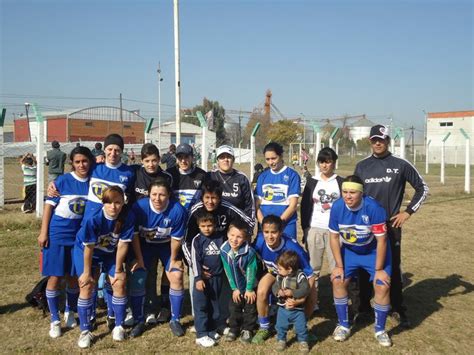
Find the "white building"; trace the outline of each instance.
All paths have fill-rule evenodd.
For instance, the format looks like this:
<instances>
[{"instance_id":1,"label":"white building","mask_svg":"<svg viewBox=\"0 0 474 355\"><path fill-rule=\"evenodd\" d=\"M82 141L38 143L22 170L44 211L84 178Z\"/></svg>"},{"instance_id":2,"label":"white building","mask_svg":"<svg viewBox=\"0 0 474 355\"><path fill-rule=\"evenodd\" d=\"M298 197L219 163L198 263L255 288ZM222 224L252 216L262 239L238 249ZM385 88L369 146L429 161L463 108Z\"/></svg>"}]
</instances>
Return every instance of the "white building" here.
<instances>
[{"instance_id":1,"label":"white building","mask_svg":"<svg viewBox=\"0 0 474 355\"><path fill-rule=\"evenodd\" d=\"M160 151L166 152L170 144L176 144L176 125L175 121L170 121L162 124L161 129L161 140L158 136L158 126L153 127L149 135L149 140L158 146ZM181 143L186 143L200 147L202 144L202 128L193 124L182 122L181 125ZM211 152L215 149L216 141L216 133L206 128L206 136L208 151Z\"/></svg>"},{"instance_id":2,"label":"white building","mask_svg":"<svg viewBox=\"0 0 474 355\"><path fill-rule=\"evenodd\" d=\"M372 121L368 120L368 119L364 117L352 124L349 129L351 138L355 143L359 140L364 138L368 138L370 134L370 131L371 127L375 125Z\"/></svg>"},{"instance_id":3,"label":"white building","mask_svg":"<svg viewBox=\"0 0 474 355\"><path fill-rule=\"evenodd\" d=\"M441 153L442 141L449 132L450 136L445 140L445 160L447 164L460 164L464 165L465 157L465 150L466 140L460 129L462 128L470 138L470 157L474 154L472 141L474 137L474 110L469 111L441 112L433 112L427 113L427 120L426 124L427 130L427 142L429 142L429 163L441 163Z\"/></svg>"}]
</instances>

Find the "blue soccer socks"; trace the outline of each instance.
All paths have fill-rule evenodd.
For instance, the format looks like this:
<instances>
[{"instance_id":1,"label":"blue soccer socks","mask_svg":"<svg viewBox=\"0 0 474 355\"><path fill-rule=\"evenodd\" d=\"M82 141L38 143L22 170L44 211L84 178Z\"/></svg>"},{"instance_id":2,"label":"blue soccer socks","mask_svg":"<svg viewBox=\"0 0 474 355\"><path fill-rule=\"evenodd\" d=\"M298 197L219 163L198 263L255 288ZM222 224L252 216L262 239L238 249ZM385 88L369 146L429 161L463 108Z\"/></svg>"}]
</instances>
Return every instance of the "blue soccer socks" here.
<instances>
[{"instance_id":1,"label":"blue soccer socks","mask_svg":"<svg viewBox=\"0 0 474 355\"><path fill-rule=\"evenodd\" d=\"M171 307L171 321L179 321L181 316L181 310L184 298L184 289L178 290L177 290L170 288L170 296L169 296Z\"/></svg>"},{"instance_id":2,"label":"blue soccer socks","mask_svg":"<svg viewBox=\"0 0 474 355\"><path fill-rule=\"evenodd\" d=\"M120 297L114 296L112 298L112 302L113 310L115 314L115 326L123 326L123 323L125 319L126 314L127 302L127 296Z\"/></svg>"},{"instance_id":3,"label":"blue soccer socks","mask_svg":"<svg viewBox=\"0 0 474 355\"><path fill-rule=\"evenodd\" d=\"M347 296L342 298L338 298L334 297L334 302L338 319L339 325L349 329L350 327L348 312L348 298Z\"/></svg>"},{"instance_id":4,"label":"blue soccer socks","mask_svg":"<svg viewBox=\"0 0 474 355\"><path fill-rule=\"evenodd\" d=\"M386 321L390 308L390 304L385 305L381 305L376 303L374 304L375 322L375 333L386 330L385 329Z\"/></svg>"},{"instance_id":5,"label":"blue soccer socks","mask_svg":"<svg viewBox=\"0 0 474 355\"><path fill-rule=\"evenodd\" d=\"M48 305L51 315L51 322L53 322L60 321L59 310L59 301L60 291L58 290L48 290L47 288L45 292Z\"/></svg>"},{"instance_id":6,"label":"blue soccer socks","mask_svg":"<svg viewBox=\"0 0 474 355\"><path fill-rule=\"evenodd\" d=\"M94 306L93 300L92 298L84 299L83 299L79 297L77 305L77 308L80 321L80 328L81 332L86 330L89 331L91 330L90 322L91 318L92 310Z\"/></svg>"}]
</instances>

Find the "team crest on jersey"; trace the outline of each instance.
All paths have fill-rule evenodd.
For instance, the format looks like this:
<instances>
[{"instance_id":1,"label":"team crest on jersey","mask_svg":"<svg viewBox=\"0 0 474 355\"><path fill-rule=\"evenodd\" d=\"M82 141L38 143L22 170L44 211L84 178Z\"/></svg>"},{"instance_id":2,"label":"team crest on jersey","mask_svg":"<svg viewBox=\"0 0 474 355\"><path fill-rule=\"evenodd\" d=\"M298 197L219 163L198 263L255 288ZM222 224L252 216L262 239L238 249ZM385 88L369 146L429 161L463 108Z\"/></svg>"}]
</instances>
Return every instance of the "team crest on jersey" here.
<instances>
[{"instance_id":1,"label":"team crest on jersey","mask_svg":"<svg viewBox=\"0 0 474 355\"><path fill-rule=\"evenodd\" d=\"M86 200L85 198L80 197L78 198L72 199L68 204L70 211L78 215L83 215L84 213L85 208Z\"/></svg>"},{"instance_id":2,"label":"team crest on jersey","mask_svg":"<svg viewBox=\"0 0 474 355\"><path fill-rule=\"evenodd\" d=\"M153 230L149 230L147 231L143 231L144 235L145 238L150 241L154 239L156 234L157 233Z\"/></svg>"},{"instance_id":3,"label":"team crest on jersey","mask_svg":"<svg viewBox=\"0 0 474 355\"><path fill-rule=\"evenodd\" d=\"M91 188L94 195L100 200L102 200L103 192L110 186L105 183L101 182L95 182L91 183Z\"/></svg>"},{"instance_id":4,"label":"team crest on jersey","mask_svg":"<svg viewBox=\"0 0 474 355\"><path fill-rule=\"evenodd\" d=\"M342 238L349 243L355 243L357 240L357 234L355 230L353 229L348 229L350 230L346 230L342 231Z\"/></svg>"},{"instance_id":5,"label":"team crest on jersey","mask_svg":"<svg viewBox=\"0 0 474 355\"><path fill-rule=\"evenodd\" d=\"M287 182L289 181L289 176L288 175L284 175L283 178L284 181Z\"/></svg>"},{"instance_id":6,"label":"team crest on jersey","mask_svg":"<svg viewBox=\"0 0 474 355\"><path fill-rule=\"evenodd\" d=\"M171 219L169 218L165 218L163 222L165 227L168 227L170 225L171 221Z\"/></svg>"},{"instance_id":7,"label":"team crest on jersey","mask_svg":"<svg viewBox=\"0 0 474 355\"><path fill-rule=\"evenodd\" d=\"M362 221L367 225L368 225L370 221L369 220L369 216L367 215L362 215Z\"/></svg>"},{"instance_id":8,"label":"team crest on jersey","mask_svg":"<svg viewBox=\"0 0 474 355\"><path fill-rule=\"evenodd\" d=\"M197 188L199 188L202 182L203 181L197 180L192 181L194 182L194 186Z\"/></svg>"},{"instance_id":9,"label":"team crest on jersey","mask_svg":"<svg viewBox=\"0 0 474 355\"><path fill-rule=\"evenodd\" d=\"M263 198L268 201L272 201L276 203L278 202L282 202L286 200L286 195L284 191L280 188L277 186L267 185L269 186L265 186L263 193Z\"/></svg>"},{"instance_id":10,"label":"team crest on jersey","mask_svg":"<svg viewBox=\"0 0 474 355\"><path fill-rule=\"evenodd\" d=\"M121 183L124 183L128 181L128 177L123 175L120 175L119 178Z\"/></svg>"},{"instance_id":11,"label":"team crest on jersey","mask_svg":"<svg viewBox=\"0 0 474 355\"><path fill-rule=\"evenodd\" d=\"M100 236L98 241L98 245L102 248L108 249L112 247L113 248L116 244L116 240L114 237L113 233L108 233L110 234Z\"/></svg>"}]
</instances>

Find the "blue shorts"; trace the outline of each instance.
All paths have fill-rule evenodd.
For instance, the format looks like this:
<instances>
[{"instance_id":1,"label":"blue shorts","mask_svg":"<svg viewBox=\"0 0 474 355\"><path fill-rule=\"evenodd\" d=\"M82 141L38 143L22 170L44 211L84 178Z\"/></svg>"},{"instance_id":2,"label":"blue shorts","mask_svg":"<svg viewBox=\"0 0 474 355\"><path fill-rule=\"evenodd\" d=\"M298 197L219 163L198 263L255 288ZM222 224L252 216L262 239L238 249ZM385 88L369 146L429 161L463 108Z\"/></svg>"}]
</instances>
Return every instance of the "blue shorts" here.
<instances>
[{"instance_id":1,"label":"blue shorts","mask_svg":"<svg viewBox=\"0 0 474 355\"><path fill-rule=\"evenodd\" d=\"M144 261L145 267L148 270L151 266L154 258L159 258L166 271L168 272L170 267L171 253L171 242L161 243L148 243L141 240L141 249Z\"/></svg>"},{"instance_id":2,"label":"blue shorts","mask_svg":"<svg viewBox=\"0 0 474 355\"><path fill-rule=\"evenodd\" d=\"M376 256L376 248L366 254L358 254L343 246L341 249L341 254L343 259L344 267L344 277L347 279L356 276L359 268L367 271L370 275L370 281L374 281L373 280L375 276ZM384 269L387 274L391 276L392 267L390 246L387 244L387 251L385 259Z\"/></svg>"},{"instance_id":3,"label":"blue shorts","mask_svg":"<svg viewBox=\"0 0 474 355\"><path fill-rule=\"evenodd\" d=\"M54 276L61 277L74 274L73 255L73 245L68 246L60 245L56 244L55 242L50 240L47 248L43 248L42 267L42 276Z\"/></svg>"},{"instance_id":4,"label":"blue shorts","mask_svg":"<svg viewBox=\"0 0 474 355\"><path fill-rule=\"evenodd\" d=\"M100 272L107 273L111 277L115 277L116 259L116 254L115 252L108 255L103 254L97 255L93 255L92 262L92 274L95 274L96 269L102 271ZM84 252L79 246L74 246L74 275L79 276L83 273L84 269Z\"/></svg>"}]
</instances>

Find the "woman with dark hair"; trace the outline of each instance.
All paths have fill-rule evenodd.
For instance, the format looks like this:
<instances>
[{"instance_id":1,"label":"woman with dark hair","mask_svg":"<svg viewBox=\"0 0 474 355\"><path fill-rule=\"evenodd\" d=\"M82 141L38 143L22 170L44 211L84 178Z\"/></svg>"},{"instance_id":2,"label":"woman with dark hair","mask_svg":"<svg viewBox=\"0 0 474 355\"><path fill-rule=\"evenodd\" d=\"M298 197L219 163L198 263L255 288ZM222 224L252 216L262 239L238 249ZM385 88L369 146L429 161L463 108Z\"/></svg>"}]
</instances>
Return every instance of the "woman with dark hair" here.
<instances>
[{"instance_id":1,"label":"woman with dark hair","mask_svg":"<svg viewBox=\"0 0 474 355\"><path fill-rule=\"evenodd\" d=\"M301 187L300 186L301 180L297 172L291 168L286 166L283 160L283 147L274 141L266 145L263 151L266 162L269 168L261 173L257 181L256 192L257 198L257 221L261 224L265 216L271 215L275 215L281 218L284 224L284 233L292 238L296 238L296 233L297 205Z\"/></svg>"},{"instance_id":2,"label":"woman with dark hair","mask_svg":"<svg viewBox=\"0 0 474 355\"><path fill-rule=\"evenodd\" d=\"M99 264L101 264L102 270L107 273L113 290L112 305L115 316L115 326L112 332L112 338L116 341L124 341L126 333L123 327L126 311L127 302L126 287L126 273L123 267L130 243L134 237L135 216L124 207L125 201L123 190L118 186L112 186L105 189L102 193L103 208L85 218L77 235L74 250L74 260L75 272L79 276L78 281L80 288L80 293L78 303L78 310L81 332L78 342L80 348L89 348L93 337L91 331L91 316L94 306L93 295L99 276Z\"/></svg>"},{"instance_id":3,"label":"woman with dark hair","mask_svg":"<svg viewBox=\"0 0 474 355\"><path fill-rule=\"evenodd\" d=\"M183 264L180 257L181 243L185 233L188 216L186 209L176 200L172 196L172 189L168 181L163 178L159 178L149 185L148 197L142 198L133 205L133 211L137 218L138 234L141 240L134 249L136 259L148 269L153 265L156 265L156 259L160 260L164 266L170 283L169 299L171 307L171 320L169 324L173 334L177 336L184 336L184 331L180 323L181 309L184 298L183 275ZM145 296L145 292L143 279L144 275L135 272L132 276L132 311L136 324L131 334L134 337L139 336L144 330L143 300Z\"/></svg>"},{"instance_id":4,"label":"woman with dark hair","mask_svg":"<svg viewBox=\"0 0 474 355\"><path fill-rule=\"evenodd\" d=\"M77 300L79 293L77 278L73 276L73 248L77 232L80 227L83 218L89 183L89 174L95 159L88 148L81 146L73 149L70 154L72 172L60 176L55 180L55 184L61 192L60 196L53 198L47 198L44 208L41 229L37 242L42 250L42 274L49 277L46 289L46 296L51 316L51 322L49 334L52 339L61 336L61 325L59 313L59 305L60 287L62 279L66 276L67 282L67 297L64 317L67 328L74 328L77 324L73 313L77 311Z\"/></svg>"}]
</instances>

